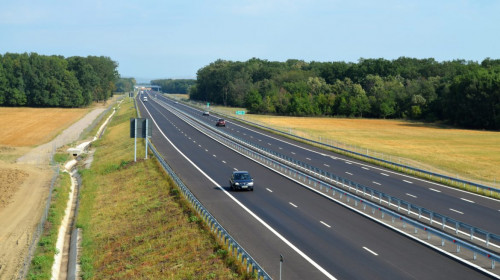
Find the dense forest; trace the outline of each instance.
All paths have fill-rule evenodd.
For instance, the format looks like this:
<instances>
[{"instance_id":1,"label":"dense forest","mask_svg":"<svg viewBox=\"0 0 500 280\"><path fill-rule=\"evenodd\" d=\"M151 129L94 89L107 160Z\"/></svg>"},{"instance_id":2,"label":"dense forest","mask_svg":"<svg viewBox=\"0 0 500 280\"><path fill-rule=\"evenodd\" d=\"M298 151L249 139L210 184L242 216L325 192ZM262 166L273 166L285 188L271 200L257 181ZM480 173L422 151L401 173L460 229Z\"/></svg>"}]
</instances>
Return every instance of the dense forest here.
<instances>
[{"instance_id":1,"label":"dense forest","mask_svg":"<svg viewBox=\"0 0 500 280\"><path fill-rule=\"evenodd\" d=\"M341 62L305 62L301 60L289 60L285 62L274 62L254 58L244 62L218 60L198 70L196 84L190 88L190 99L205 101L231 106L245 107L252 113L256 113L301 116L333 116L383 118L400 118L429 121L440 121L463 127L486 129L500 129L500 60L485 59L480 63L462 60L438 62L433 59L420 59L401 57L395 60L377 59L360 59L357 63Z\"/></svg>"},{"instance_id":2,"label":"dense forest","mask_svg":"<svg viewBox=\"0 0 500 280\"><path fill-rule=\"evenodd\" d=\"M136 81L135 78L119 78L116 82L115 84L116 88L116 92L129 92L134 90L134 86L136 85Z\"/></svg>"},{"instance_id":3,"label":"dense forest","mask_svg":"<svg viewBox=\"0 0 500 280\"><path fill-rule=\"evenodd\" d=\"M153 85L161 86L162 90L162 92L171 93L179 93L183 94L188 93L188 88L195 84L195 80L193 79L159 79L157 80L153 80L150 82L152 86Z\"/></svg>"},{"instance_id":4,"label":"dense forest","mask_svg":"<svg viewBox=\"0 0 500 280\"><path fill-rule=\"evenodd\" d=\"M117 70L117 64L108 57L99 57L95 56L81 57L76 56L67 58L60 56L51 56L39 55L35 53L23 54L6 53L0 56L0 106L60 107L80 107L89 105L92 101L104 101L111 97L115 88L115 83L119 77Z\"/></svg>"}]
</instances>

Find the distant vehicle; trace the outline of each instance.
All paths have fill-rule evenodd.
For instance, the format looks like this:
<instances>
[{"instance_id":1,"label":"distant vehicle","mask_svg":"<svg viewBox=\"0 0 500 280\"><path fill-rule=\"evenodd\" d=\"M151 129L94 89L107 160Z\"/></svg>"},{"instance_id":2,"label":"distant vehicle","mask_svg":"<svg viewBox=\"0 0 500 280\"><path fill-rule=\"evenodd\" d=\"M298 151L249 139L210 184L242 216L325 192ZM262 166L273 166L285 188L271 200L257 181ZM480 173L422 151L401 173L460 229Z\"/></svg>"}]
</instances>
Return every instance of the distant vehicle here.
<instances>
[{"instance_id":1,"label":"distant vehicle","mask_svg":"<svg viewBox=\"0 0 500 280\"><path fill-rule=\"evenodd\" d=\"M144 96L143 99L144 102L147 102L148 100L147 96Z\"/></svg>"},{"instance_id":2,"label":"distant vehicle","mask_svg":"<svg viewBox=\"0 0 500 280\"><path fill-rule=\"evenodd\" d=\"M209 116L210 114L210 112L208 111L204 111L203 114L203 116Z\"/></svg>"},{"instance_id":3,"label":"distant vehicle","mask_svg":"<svg viewBox=\"0 0 500 280\"><path fill-rule=\"evenodd\" d=\"M216 126L219 126L217 127L221 126L225 127L226 125L226 123L224 119L218 119L217 124L216 122Z\"/></svg>"},{"instance_id":4,"label":"distant vehicle","mask_svg":"<svg viewBox=\"0 0 500 280\"><path fill-rule=\"evenodd\" d=\"M229 181L231 189L234 190L239 190L246 189L252 191L253 191L254 185L254 181L248 171L234 171Z\"/></svg>"}]
</instances>

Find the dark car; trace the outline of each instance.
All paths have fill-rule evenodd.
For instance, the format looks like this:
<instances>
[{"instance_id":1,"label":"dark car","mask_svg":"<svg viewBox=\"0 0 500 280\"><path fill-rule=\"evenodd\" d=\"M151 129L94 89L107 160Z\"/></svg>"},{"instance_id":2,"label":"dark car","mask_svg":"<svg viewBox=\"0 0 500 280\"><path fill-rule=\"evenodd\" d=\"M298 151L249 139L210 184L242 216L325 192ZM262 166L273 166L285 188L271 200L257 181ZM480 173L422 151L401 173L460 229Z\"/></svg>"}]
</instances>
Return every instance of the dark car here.
<instances>
[{"instance_id":1,"label":"dark car","mask_svg":"<svg viewBox=\"0 0 500 280\"><path fill-rule=\"evenodd\" d=\"M226 125L226 123L224 119L218 119L218 122L217 120L216 126L221 126L225 127Z\"/></svg>"},{"instance_id":2,"label":"dark car","mask_svg":"<svg viewBox=\"0 0 500 280\"><path fill-rule=\"evenodd\" d=\"M234 171L229 181L232 190L239 190L246 189L252 191L253 191L254 186L254 182L252 178L248 172L246 171Z\"/></svg>"}]
</instances>

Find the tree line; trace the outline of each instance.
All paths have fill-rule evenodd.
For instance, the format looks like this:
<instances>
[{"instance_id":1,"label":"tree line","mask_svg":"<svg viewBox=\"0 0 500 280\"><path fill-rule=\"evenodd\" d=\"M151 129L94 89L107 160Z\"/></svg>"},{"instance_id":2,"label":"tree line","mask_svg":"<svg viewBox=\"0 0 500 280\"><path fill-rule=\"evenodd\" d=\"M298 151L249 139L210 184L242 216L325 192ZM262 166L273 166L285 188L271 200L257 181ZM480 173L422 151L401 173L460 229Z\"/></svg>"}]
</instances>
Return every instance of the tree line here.
<instances>
[{"instance_id":1,"label":"tree line","mask_svg":"<svg viewBox=\"0 0 500 280\"><path fill-rule=\"evenodd\" d=\"M462 127L486 129L500 129L500 60L486 59L480 63L472 61L458 60L439 62L431 58L423 59L401 57L395 60L377 59L360 59L357 63L347 62L308 62L292 59L282 62L269 61L253 58L245 62L218 60L198 70L196 84L189 89L190 99L221 104L228 106L246 107L249 112L254 113L300 116L333 116L383 118L400 118L417 120L445 122Z\"/></svg>"},{"instance_id":2,"label":"tree line","mask_svg":"<svg viewBox=\"0 0 500 280\"><path fill-rule=\"evenodd\" d=\"M116 92L130 92L134 90L134 86L136 85L136 81L135 78L119 78L116 82L115 84L116 88Z\"/></svg>"},{"instance_id":3,"label":"tree line","mask_svg":"<svg viewBox=\"0 0 500 280\"><path fill-rule=\"evenodd\" d=\"M81 57L77 56L66 58L62 56L48 56L31 53L16 54L11 52L0 56L0 106L60 107L81 107L89 105L92 101L104 101L111 97L115 88L115 83L119 77L117 70L118 64L108 57L100 56L93 56Z\"/></svg>"},{"instance_id":4,"label":"tree line","mask_svg":"<svg viewBox=\"0 0 500 280\"><path fill-rule=\"evenodd\" d=\"M195 80L193 79L159 79L157 80L153 80L150 82L152 86L153 85L161 86L163 92L170 93L179 93L184 94L188 93L188 89L195 84Z\"/></svg>"}]
</instances>

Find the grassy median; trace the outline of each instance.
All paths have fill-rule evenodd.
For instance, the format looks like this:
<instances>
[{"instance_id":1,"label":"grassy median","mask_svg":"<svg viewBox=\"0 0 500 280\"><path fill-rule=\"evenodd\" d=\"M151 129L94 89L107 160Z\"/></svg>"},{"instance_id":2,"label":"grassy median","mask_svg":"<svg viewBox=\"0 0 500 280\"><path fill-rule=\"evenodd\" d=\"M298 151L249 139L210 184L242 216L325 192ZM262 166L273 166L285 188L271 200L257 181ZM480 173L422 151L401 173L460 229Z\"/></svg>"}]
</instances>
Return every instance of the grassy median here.
<instances>
[{"instance_id":1,"label":"grassy median","mask_svg":"<svg viewBox=\"0 0 500 280\"><path fill-rule=\"evenodd\" d=\"M153 158L144 161L144 140L138 141L138 161L134 162L134 140L129 138L129 119L136 116L132 102L126 100L110 123L103 138L94 143L96 150L91 168L80 171L82 178L82 186L80 196L80 208L77 226L83 229L83 251L81 259L83 279L243 279L231 261L222 253L218 244L197 216L178 193L171 179L166 175L157 161Z\"/></svg>"}]
</instances>

